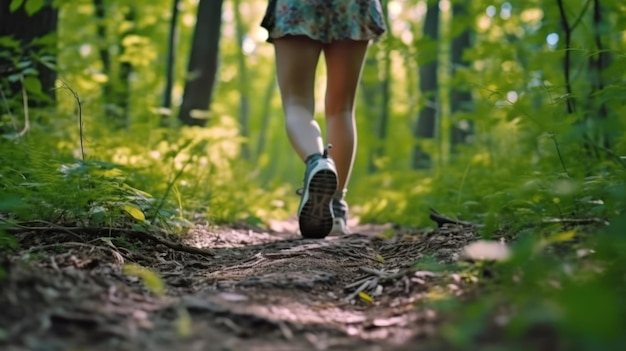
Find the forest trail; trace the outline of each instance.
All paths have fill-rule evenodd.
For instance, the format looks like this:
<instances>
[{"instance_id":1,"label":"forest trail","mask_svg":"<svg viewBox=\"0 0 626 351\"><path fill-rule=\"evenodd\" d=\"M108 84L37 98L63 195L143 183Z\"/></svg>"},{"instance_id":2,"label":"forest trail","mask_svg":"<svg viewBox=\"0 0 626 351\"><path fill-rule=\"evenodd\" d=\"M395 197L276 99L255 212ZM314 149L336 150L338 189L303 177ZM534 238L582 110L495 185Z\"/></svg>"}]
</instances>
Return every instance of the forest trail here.
<instances>
[{"instance_id":1,"label":"forest trail","mask_svg":"<svg viewBox=\"0 0 626 351\"><path fill-rule=\"evenodd\" d=\"M0 348L7 351L28 350L328 350L421 350L432 340L442 317L428 307L427 299L435 292L462 295L468 286L458 275L438 273L413 266L420 258L433 257L442 263L456 260L463 247L477 238L473 228L465 226L448 226L433 231L419 232L385 226L363 225L355 227L351 235L320 240L304 240L297 233L295 221L273 223L270 230L197 226L183 240L186 245L211 249L212 255L193 254L126 237L99 237L54 230L42 234L25 231L18 235L21 250L0 257L6 276L0 283ZM127 268L129 264L150 269L161 278L145 274L143 280ZM159 282L165 286L161 294Z\"/></svg>"}]
</instances>

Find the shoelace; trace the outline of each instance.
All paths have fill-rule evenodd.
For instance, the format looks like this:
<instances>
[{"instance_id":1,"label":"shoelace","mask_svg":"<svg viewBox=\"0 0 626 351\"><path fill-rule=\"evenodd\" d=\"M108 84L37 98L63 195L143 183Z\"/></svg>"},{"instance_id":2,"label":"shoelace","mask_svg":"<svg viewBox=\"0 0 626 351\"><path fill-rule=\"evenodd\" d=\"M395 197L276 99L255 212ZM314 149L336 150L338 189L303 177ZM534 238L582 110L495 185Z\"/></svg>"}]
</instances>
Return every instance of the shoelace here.
<instances>
[{"instance_id":1,"label":"shoelace","mask_svg":"<svg viewBox=\"0 0 626 351\"><path fill-rule=\"evenodd\" d=\"M323 151L323 155L321 155L325 158L328 158L328 151L332 148L332 144L327 144L326 148Z\"/></svg>"}]
</instances>

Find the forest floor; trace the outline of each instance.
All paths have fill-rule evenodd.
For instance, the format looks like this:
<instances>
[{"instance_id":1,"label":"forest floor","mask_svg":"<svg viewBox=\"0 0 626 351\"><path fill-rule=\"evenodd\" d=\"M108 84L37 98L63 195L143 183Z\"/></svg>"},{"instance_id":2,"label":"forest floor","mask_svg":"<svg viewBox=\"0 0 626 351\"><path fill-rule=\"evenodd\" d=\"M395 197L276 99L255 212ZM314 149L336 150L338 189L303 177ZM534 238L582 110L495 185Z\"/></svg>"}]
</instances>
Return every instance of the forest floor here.
<instances>
[{"instance_id":1,"label":"forest floor","mask_svg":"<svg viewBox=\"0 0 626 351\"><path fill-rule=\"evenodd\" d=\"M428 255L443 263L456 261L464 247L478 238L474 228L466 226L449 226L429 231L418 231L381 225L356 225L351 235L315 240L301 239L294 221L272 223L270 230L197 226L182 238L167 238L186 246L206 249L193 253L127 235L107 235L101 232L50 228L22 229L17 235L19 248L10 253L0 253L0 264L6 275L0 281L0 348L7 351L26 350L298 350L433 350L438 326L445 317L429 307L427 300L435 292L459 296L471 292L472 284L454 274L415 269L415 261ZM146 268L157 275L138 273L128 270L129 263Z\"/></svg>"}]
</instances>

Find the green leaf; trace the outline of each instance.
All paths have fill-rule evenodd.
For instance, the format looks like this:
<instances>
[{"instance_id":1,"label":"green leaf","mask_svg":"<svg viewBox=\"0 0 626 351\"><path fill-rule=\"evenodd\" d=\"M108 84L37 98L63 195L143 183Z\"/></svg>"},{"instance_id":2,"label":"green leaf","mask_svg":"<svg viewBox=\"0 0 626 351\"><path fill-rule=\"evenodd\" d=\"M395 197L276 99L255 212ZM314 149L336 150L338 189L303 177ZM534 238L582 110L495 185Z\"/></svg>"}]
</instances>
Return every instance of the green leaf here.
<instances>
[{"instance_id":1,"label":"green leaf","mask_svg":"<svg viewBox=\"0 0 626 351\"><path fill-rule=\"evenodd\" d=\"M26 68L31 67L33 66L33 62L30 60L24 60L17 62L15 65L15 67L22 70Z\"/></svg>"},{"instance_id":2,"label":"green leaf","mask_svg":"<svg viewBox=\"0 0 626 351\"><path fill-rule=\"evenodd\" d=\"M546 241L549 244L563 242L569 241L573 239L576 235L576 231L572 230L570 230L553 235L547 238Z\"/></svg>"},{"instance_id":3,"label":"green leaf","mask_svg":"<svg viewBox=\"0 0 626 351\"><path fill-rule=\"evenodd\" d=\"M52 56L42 56L39 61L40 63L48 68L53 70L56 69L56 58Z\"/></svg>"},{"instance_id":4,"label":"green leaf","mask_svg":"<svg viewBox=\"0 0 626 351\"><path fill-rule=\"evenodd\" d=\"M22 75L25 76L36 77L38 74L39 73L38 70L32 67L28 67L22 71Z\"/></svg>"},{"instance_id":5,"label":"green leaf","mask_svg":"<svg viewBox=\"0 0 626 351\"><path fill-rule=\"evenodd\" d=\"M0 36L0 47L11 48L12 48L16 49L20 47L20 42L12 37L10 36Z\"/></svg>"},{"instance_id":6,"label":"green leaf","mask_svg":"<svg viewBox=\"0 0 626 351\"><path fill-rule=\"evenodd\" d=\"M22 208L25 206L25 203L19 196L11 194L6 195L5 193L0 199L0 211L7 212L12 212Z\"/></svg>"},{"instance_id":7,"label":"green leaf","mask_svg":"<svg viewBox=\"0 0 626 351\"><path fill-rule=\"evenodd\" d=\"M134 205L130 204L124 204L123 209L130 215L135 219L141 221L145 221L145 215L142 210L138 207Z\"/></svg>"},{"instance_id":8,"label":"green leaf","mask_svg":"<svg viewBox=\"0 0 626 351\"><path fill-rule=\"evenodd\" d=\"M45 0L27 0L25 4L25 10L29 17L41 10L45 5Z\"/></svg>"},{"instance_id":9,"label":"green leaf","mask_svg":"<svg viewBox=\"0 0 626 351\"><path fill-rule=\"evenodd\" d=\"M24 1L25 0L12 0L10 6L10 12L12 13L18 10L22 5Z\"/></svg>"},{"instance_id":10,"label":"green leaf","mask_svg":"<svg viewBox=\"0 0 626 351\"><path fill-rule=\"evenodd\" d=\"M123 268L123 272L127 275L139 277L143 281L147 288L151 290L154 293L160 296L165 293L165 285L161 278L156 273L149 269L135 264L126 264Z\"/></svg>"},{"instance_id":11,"label":"green leaf","mask_svg":"<svg viewBox=\"0 0 626 351\"><path fill-rule=\"evenodd\" d=\"M24 78L23 83L26 90L32 93L41 93L42 91L42 85L40 81L37 77L33 76L28 76Z\"/></svg>"},{"instance_id":12,"label":"green leaf","mask_svg":"<svg viewBox=\"0 0 626 351\"><path fill-rule=\"evenodd\" d=\"M21 74L11 74L13 75L9 75L8 78L9 82L14 83L19 81L21 77Z\"/></svg>"}]
</instances>

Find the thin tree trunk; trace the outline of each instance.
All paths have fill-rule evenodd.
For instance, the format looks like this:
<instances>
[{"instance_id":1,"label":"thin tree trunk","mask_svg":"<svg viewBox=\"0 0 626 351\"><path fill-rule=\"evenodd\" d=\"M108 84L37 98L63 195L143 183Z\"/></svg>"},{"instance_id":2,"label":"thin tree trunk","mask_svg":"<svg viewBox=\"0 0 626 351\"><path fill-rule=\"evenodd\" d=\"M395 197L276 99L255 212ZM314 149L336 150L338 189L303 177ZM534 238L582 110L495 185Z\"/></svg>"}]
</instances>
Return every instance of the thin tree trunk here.
<instances>
[{"instance_id":1,"label":"thin tree trunk","mask_svg":"<svg viewBox=\"0 0 626 351\"><path fill-rule=\"evenodd\" d=\"M109 47L106 20L107 15L104 0L93 0L95 10L94 14L96 21L96 30L98 53L102 66L102 72L108 79L102 86L102 95L104 110L104 114L109 118L110 116L108 107L110 103L112 94L111 77L111 58L108 49Z\"/></svg>"},{"instance_id":2,"label":"thin tree trunk","mask_svg":"<svg viewBox=\"0 0 626 351\"><path fill-rule=\"evenodd\" d=\"M195 110L208 111L216 79L219 51L223 0L199 0L196 24L194 34L182 104L179 113L179 120L184 124L194 126L206 126L206 118L194 118L191 113Z\"/></svg>"},{"instance_id":3,"label":"thin tree trunk","mask_svg":"<svg viewBox=\"0 0 626 351\"><path fill-rule=\"evenodd\" d=\"M603 28L609 28L603 16L603 8L598 0L593 0L593 24L595 48L598 53L589 57L590 76L592 84L590 101L593 105L591 109L592 116L597 117L592 123L596 126L595 141L599 145L607 149L611 149L613 143L605 126L603 125L609 116L609 112L607 104L599 99L592 97L605 88L604 73L610 62L610 56L609 52L605 50L603 39Z\"/></svg>"},{"instance_id":4,"label":"thin tree trunk","mask_svg":"<svg viewBox=\"0 0 626 351\"><path fill-rule=\"evenodd\" d=\"M271 112L271 99L276 89L276 75L274 70L271 75L271 79L266 88L263 98L264 103L260 117L261 121L261 124L259 132L259 137L257 141L256 154L256 160L258 161L263 153L265 148L269 131L269 124Z\"/></svg>"},{"instance_id":5,"label":"thin tree trunk","mask_svg":"<svg viewBox=\"0 0 626 351\"><path fill-rule=\"evenodd\" d=\"M458 114L471 111L472 97L470 89L467 85L461 85L457 83L452 85L451 98L451 112L456 122L453 126L451 140L453 145L467 142L473 132L473 128L471 121L463 120L459 121ZM463 54L466 49L470 48L471 42L471 33L468 27L452 41L451 54L452 69L453 79L459 69L466 69L471 63L463 59ZM453 4L453 20L467 15L467 9L465 4L459 3Z\"/></svg>"},{"instance_id":6,"label":"thin tree trunk","mask_svg":"<svg viewBox=\"0 0 626 351\"><path fill-rule=\"evenodd\" d=\"M391 80L391 60L390 53L391 45L388 44L393 40L390 31L387 35L386 42L382 49L385 51L383 66L383 71L384 77L380 84L381 99L380 108L380 115L378 120L377 137L377 147L373 150L374 158L382 158L385 154L385 150L384 145L387 137L390 111L391 91L390 92ZM390 28L389 21L389 12L385 11L386 15L385 20L387 27ZM377 170L374 163L370 163L370 172ZM385 9L387 6L387 0L383 4Z\"/></svg>"},{"instance_id":7,"label":"thin tree trunk","mask_svg":"<svg viewBox=\"0 0 626 351\"><path fill-rule=\"evenodd\" d=\"M108 32L106 22L108 14L106 4L103 0L93 0L95 10L94 14L96 21L96 34L100 43L98 52L103 68L103 74L107 76L108 80L103 84L102 89L103 103L105 110L105 114L114 128L120 129L125 128L129 125L130 83L129 78L133 70L132 64L128 61L120 62L112 57L109 48ZM129 26L117 39L118 57L122 56L125 50L123 44L124 38L133 33L133 26ZM134 7L130 4L124 15L124 20L130 23L134 22L136 15Z\"/></svg>"},{"instance_id":8,"label":"thin tree trunk","mask_svg":"<svg viewBox=\"0 0 626 351\"><path fill-rule=\"evenodd\" d=\"M391 59L390 54L391 48L388 43L391 39L391 33L387 33L386 44L378 47L384 52L383 67L383 79L376 84L375 92L380 94L380 103L377 104L379 109L377 126L374 131L376 139L376 143L370 153L370 160L368 166L368 171L372 173L378 170L375 160L385 156L385 142L387 138L387 133L389 121L389 113L391 97ZM384 20L389 28L389 17L387 15ZM386 0L382 5L387 6ZM375 63L378 67L378 62ZM387 14L390 12L386 11Z\"/></svg>"},{"instance_id":9,"label":"thin tree trunk","mask_svg":"<svg viewBox=\"0 0 626 351\"><path fill-rule=\"evenodd\" d=\"M563 0L557 0L557 4L559 9L561 23L564 33L564 38L565 50L563 64L564 76L566 92L567 94L565 98L566 104L566 110L568 114L572 114L576 111L574 98L572 89L571 74L571 68L572 64L571 59L572 43L572 35L573 29L567 16L565 5Z\"/></svg>"},{"instance_id":10,"label":"thin tree trunk","mask_svg":"<svg viewBox=\"0 0 626 351\"><path fill-rule=\"evenodd\" d=\"M124 61L119 63L118 81L114 89L113 101L119 108L119 114L116 119L119 121L119 128L127 128L130 123L129 114L131 97L130 76L133 71L133 67L131 63L127 61ZM125 48L122 44L125 38L134 33L134 26L130 26L127 30L121 34L119 41L119 57L124 56ZM127 12L125 15L125 21L132 23L136 20L136 13L134 5L129 5Z\"/></svg>"},{"instance_id":11,"label":"thin tree trunk","mask_svg":"<svg viewBox=\"0 0 626 351\"><path fill-rule=\"evenodd\" d=\"M246 159L250 159L250 147L249 140L250 136L249 129L249 95L248 72L245 58L245 54L243 46L245 42L243 42L246 31L244 27L245 24L241 17L240 10L240 0L233 0L235 19L236 33L238 45L238 52L237 56L239 87L240 103L239 112L240 134L246 141L242 146L241 153L242 158Z\"/></svg>"},{"instance_id":12,"label":"thin tree trunk","mask_svg":"<svg viewBox=\"0 0 626 351\"><path fill-rule=\"evenodd\" d=\"M429 0L427 10L424 26L423 36L430 42L434 44L431 48L436 53L425 53L429 58L424 61L420 61L419 70L419 85L422 104L418 116L417 121L414 126L414 135L417 144L414 148L413 154L412 167L416 169L430 168L431 164L431 156L425 153L418 143L419 139L434 139L436 134L437 102L438 78L437 72L438 68L438 44L436 44L439 38L439 3L435 0Z\"/></svg>"},{"instance_id":13,"label":"thin tree trunk","mask_svg":"<svg viewBox=\"0 0 626 351\"><path fill-rule=\"evenodd\" d=\"M104 0L94 0L94 6L95 10L94 12L96 19L96 33L99 43L99 47L98 51L103 68L103 73L108 76L110 72L110 60L107 48L108 48L107 41L107 31L105 23L106 17L106 9L104 4Z\"/></svg>"},{"instance_id":14,"label":"thin tree trunk","mask_svg":"<svg viewBox=\"0 0 626 351\"><path fill-rule=\"evenodd\" d=\"M390 111L389 111L391 99L390 89L391 81L391 61L388 55L384 62L384 78L380 83L381 98L380 109L380 116L378 121L377 136L378 146L375 152L377 158L383 157L385 154L385 150L384 145L387 138Z\"/></svg>"},{"instance_id":15,"label":"thin tree trunk","mask_svg":"<svg viewBox=\"0 0 626 351\"><path fill-rule=\"evenodd\" d=\"M366 129L371 133L368 133L375 142L369 146L367 170L370 174L376 171L376 151L380 148L378 136L379 132L377 123L373 122L377 120L377 108L380 101L380 94L381 85L379 81L377 72L379 67L378 52L381 49L377 46L373 46L365 60L363 77L360 83L360 91L362 95L362 99L364 106L363 111L368 128Z\"/></svg>"},{"instance_id":16,"label":"thin tree trunk","mask_svg":"<svg viewBox=\"0 0 626 351\"><path fill-rule=\"evenodd\" d=\"M163 95L162 108L171 109L172 101L172 93L174 82L174 70L176 58L176 51L178 39L178 30L179 0L172 0L171 18L169 27L168 50L166 62L165 79L165 85ZM166 114L161 115L160 125L167 128L170 124L170 115Z\"/></svg>"}]
</instances>

